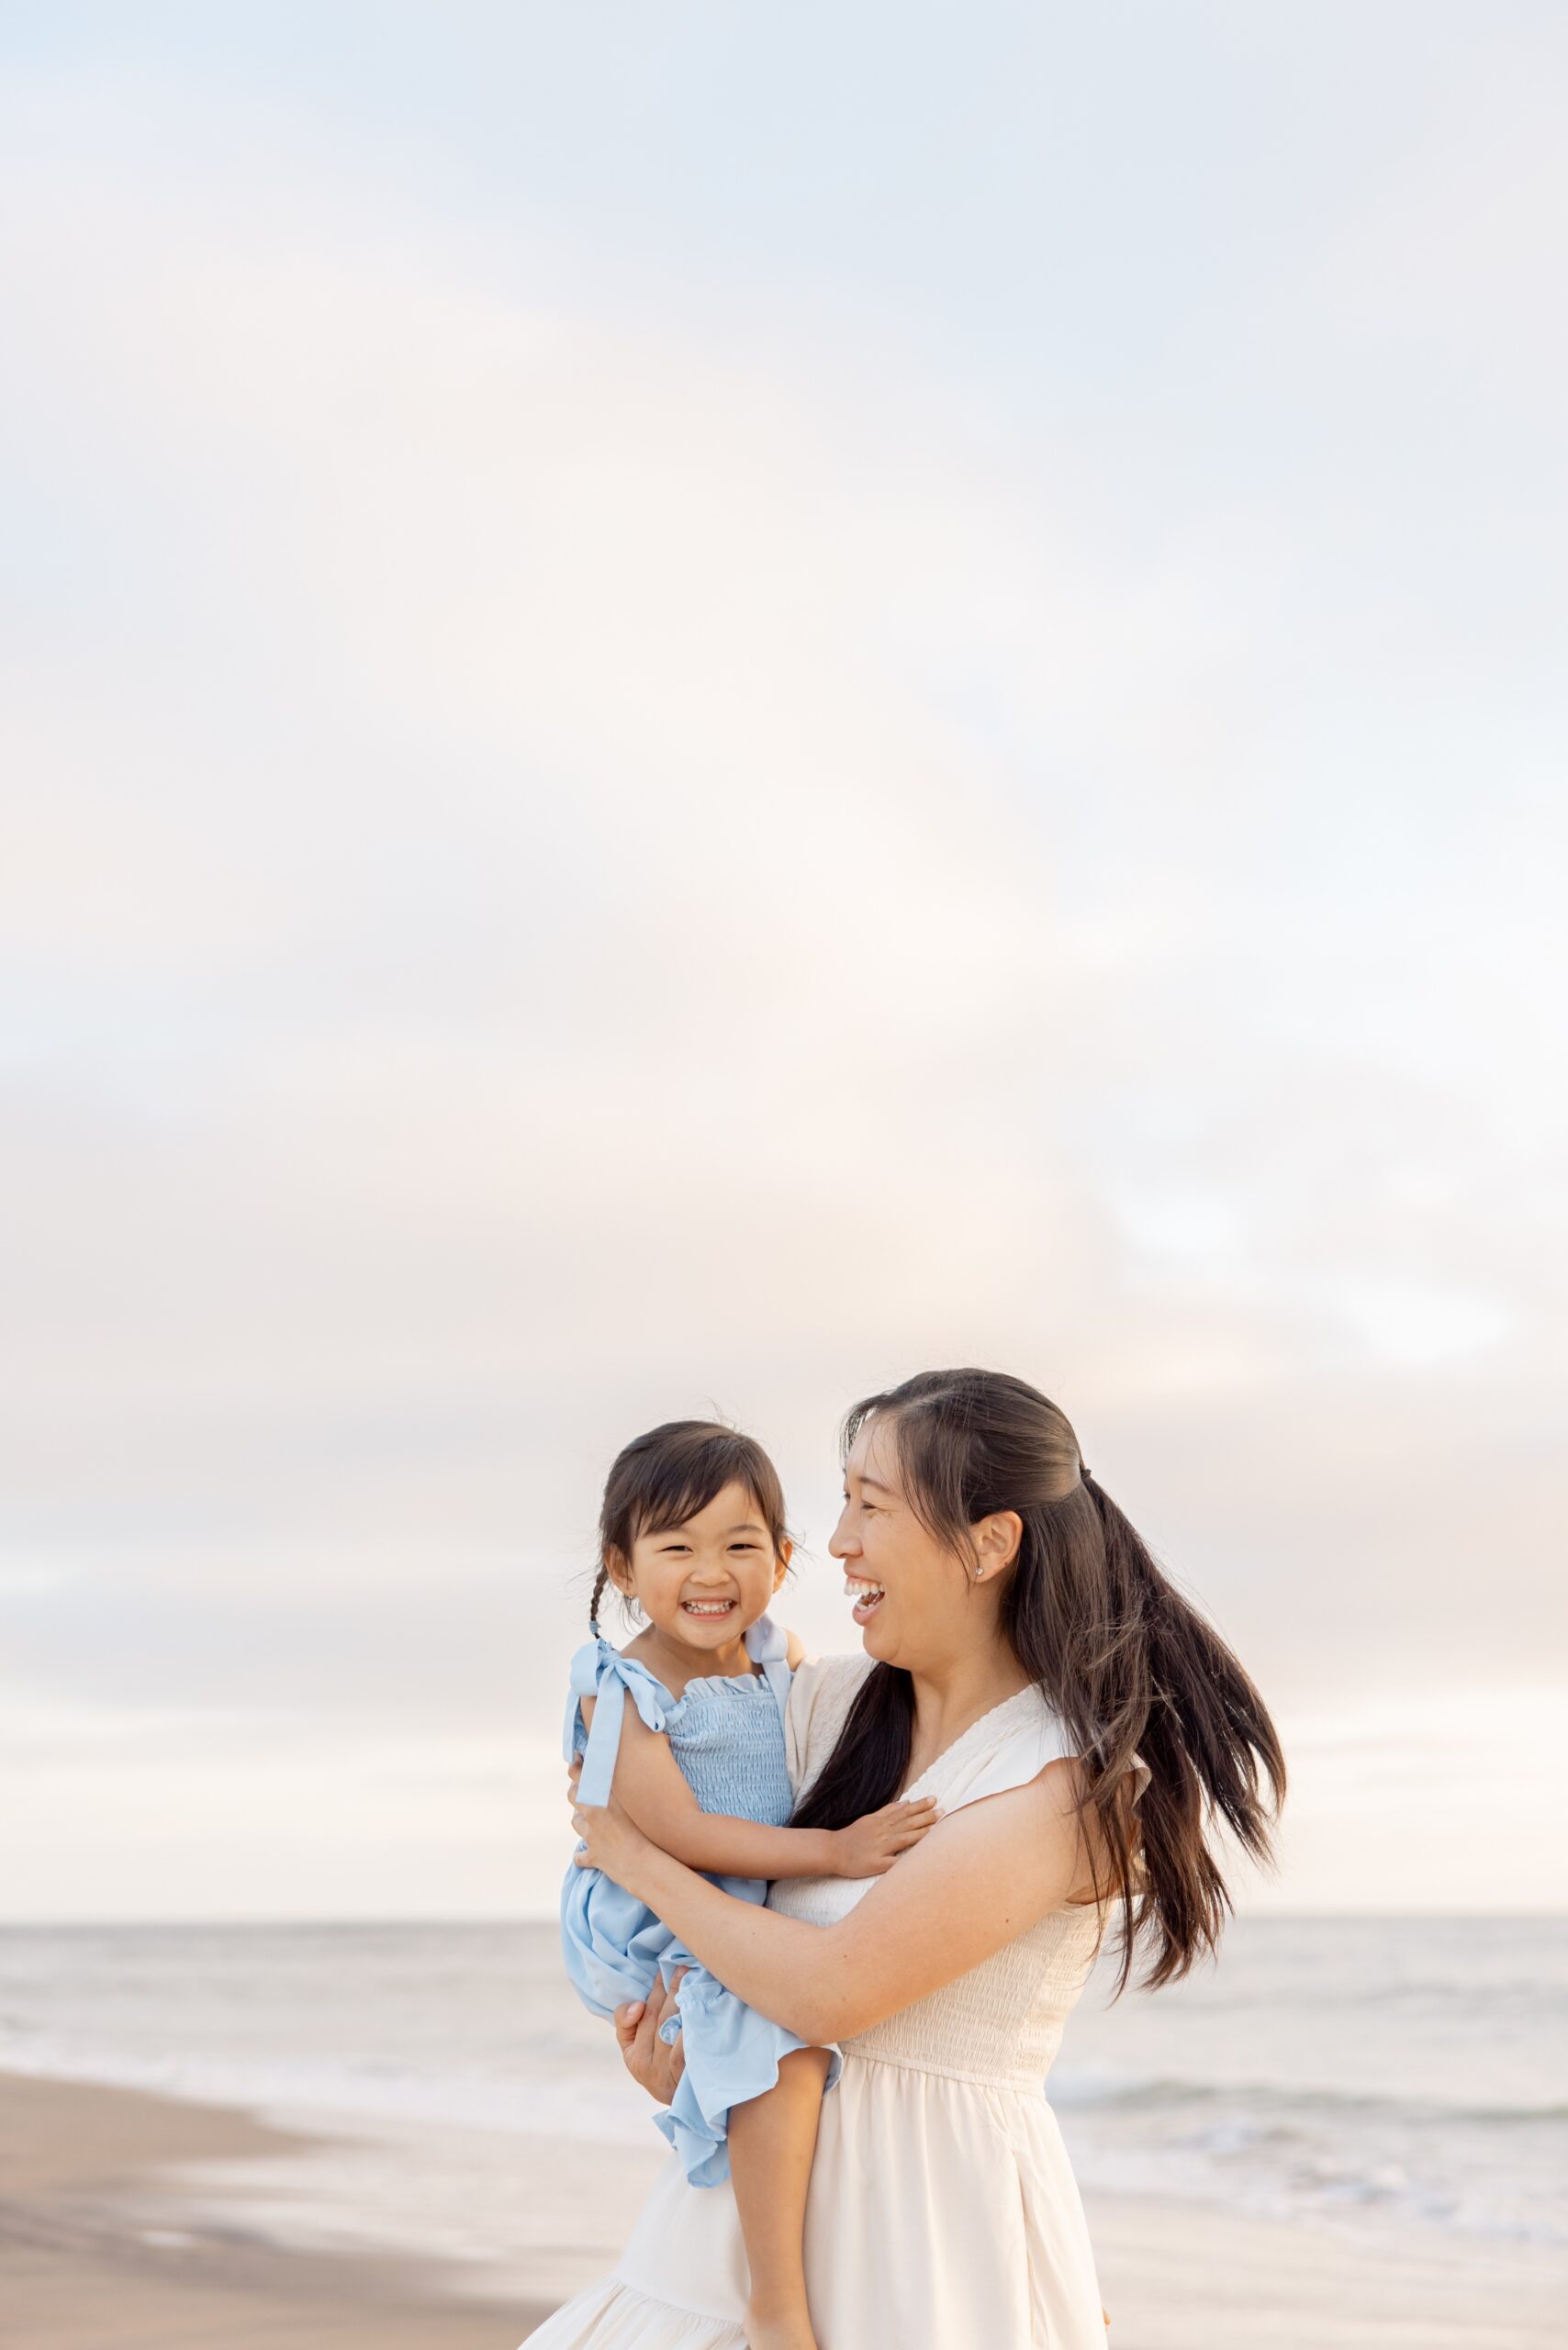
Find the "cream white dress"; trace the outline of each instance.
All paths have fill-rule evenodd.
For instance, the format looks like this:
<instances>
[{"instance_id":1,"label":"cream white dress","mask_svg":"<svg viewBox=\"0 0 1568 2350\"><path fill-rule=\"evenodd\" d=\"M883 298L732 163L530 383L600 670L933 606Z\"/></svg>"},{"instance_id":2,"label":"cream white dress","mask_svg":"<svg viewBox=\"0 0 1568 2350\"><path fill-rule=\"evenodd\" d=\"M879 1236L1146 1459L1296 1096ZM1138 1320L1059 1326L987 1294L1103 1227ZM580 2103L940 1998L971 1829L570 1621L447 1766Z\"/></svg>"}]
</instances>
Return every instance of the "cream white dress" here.
<instances>
[{"instance_id":1,"label":"cream white dress","mask_svg":"<svg viewBox=\"0 0 1568 2350\"><path fill-rule=\"evenodd\" d=\"M903 2350L1104 2350L1101 2301L1082 2207L1043 2082L1098 1949L1102 1919L1093 1908L1069 1907L1053 1913L973 1969L843 2046L843 2078L824 2098L804 2234L808 2295L820 2350L871 2350L885 2341ZM529 2338L528 2350L742 2350L747 2267L731 2188L691 2188L674 2156L655 2186L611 2277L577 2296ZM945 1812L1026 1783L1072 1747L1061 1722L1033 1687L992 1708L906 1790L935 1796ZM854 1655L806 1664L796 1673L787 1718L791 1774L803 1788L823 1767L869 1660ZM877 1883L832 1878L777 1882L768 1906L820 1925L835 1923Z\"/></svg>"}]
</instances>

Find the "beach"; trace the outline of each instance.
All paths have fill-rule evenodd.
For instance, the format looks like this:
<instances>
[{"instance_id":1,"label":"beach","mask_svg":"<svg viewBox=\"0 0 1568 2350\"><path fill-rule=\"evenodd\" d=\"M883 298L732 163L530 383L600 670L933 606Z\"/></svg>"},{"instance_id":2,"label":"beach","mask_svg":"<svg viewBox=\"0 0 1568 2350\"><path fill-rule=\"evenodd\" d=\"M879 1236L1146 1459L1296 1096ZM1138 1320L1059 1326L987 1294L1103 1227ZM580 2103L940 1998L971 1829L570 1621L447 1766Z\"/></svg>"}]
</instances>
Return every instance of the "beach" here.
<instances>
[{"instance_id":1,"label":"beach","mask_svg":"<svg viewBox=\"0 0 1568 2350\"><path fill-rule=\"evenodd\" d=\"M179 2181L196 2165L219 2177L225 2164L286 2156L300 2142L239 2111L186 2103L136 2091L0 2076L0 2246L4 2273L5 2338L14 2350L158 2350L164 2344L204 2350L342 2350L376 2342L395 2350L505 2350L542 2311L462 2304L446 2279L425 2265L294 2251L247 2225L238 2211L231 2225L190 2212Z\"/></svg>"},{"instance_id":2,"label":"beach","mask_svg":"<svg viewBox=\"0 0 1568 2350\"><path fill-rule=\"evenodd\" d=\"M519 2204L578 2205L578 2224L551 2244L543 2229L509 2288L449 2263L294 2247L257 2223L247 2192L259 2169L308 2165L332 2143L274 2127L239 2110L86 2084L0 2076L0 2229L3 2232L6 2341L13 2350L152 2350L162 2344L233 2350L511 2350L576 2278L564 2273L611 2255L622 2213L599 2163L562 2165L547 2144L513 2142ZM1471 2249L1424 2245L1401 2257L1382 2242L1361 2245L1260 2221L1239 2221L1146 2199L1092 2196L1089 2209L1116 2350L1531 2350L1562 2342L1563 2264L1537 2247L1500 2247L1479 2260Z\"/></svg>"},{"instance_id":3,"label":"beach","mask_svg":"<svg viewBox=\"0 0 1568 2350\"><path fill-rule=\"evenodd\" d=\"M603 2025L566 1987L553 1924L18 1928L0 1930L0 2308L6 2350L198 2350L514 2349L545 2311L610 2268L666 2149ZM1568 2261L1560 2191L1568 2154L1568 1922L1241 1920L1220 1968L1153 1999L1094 1986L1076 2011L1048 2087L1083 2192L1115 2350L1540 2350L1562 2341Z\"/></svg>"}]
</instances>

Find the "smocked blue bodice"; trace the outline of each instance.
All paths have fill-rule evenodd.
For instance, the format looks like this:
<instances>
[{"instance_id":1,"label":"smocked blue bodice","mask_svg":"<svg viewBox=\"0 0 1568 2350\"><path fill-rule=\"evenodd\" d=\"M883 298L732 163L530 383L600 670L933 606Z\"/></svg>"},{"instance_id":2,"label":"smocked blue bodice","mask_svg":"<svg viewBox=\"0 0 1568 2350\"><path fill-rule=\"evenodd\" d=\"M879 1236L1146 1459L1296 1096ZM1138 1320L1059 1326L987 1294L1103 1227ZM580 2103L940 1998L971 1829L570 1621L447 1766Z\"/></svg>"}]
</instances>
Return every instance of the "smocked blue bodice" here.
<instances>
[{"instance_id":1,"label":"smocked blue bodice","mask_svg":"<svg viewBox=\"0 0 1568 2350\"><path fill-rule=\"evenodd\" d=\"M607 1799L625 1705L630 1700L651 1729L662 1731L701 1809L778 1827L788 1823L793 1806L784 1743L783 1707L790 1680L783 1637L765 1616L745 1634L745 1645L762 1672L735 1676L702 1676L689 1683L683 1695L676 1700L644 1666L599 1639L585 1644L573 1659L567 1729L570 1751L586 1755L581 1800L601 1803ZM585 1730L579 1705L589 1695L597 1700L592 1731Z\"/></svg>"}]
</instances>

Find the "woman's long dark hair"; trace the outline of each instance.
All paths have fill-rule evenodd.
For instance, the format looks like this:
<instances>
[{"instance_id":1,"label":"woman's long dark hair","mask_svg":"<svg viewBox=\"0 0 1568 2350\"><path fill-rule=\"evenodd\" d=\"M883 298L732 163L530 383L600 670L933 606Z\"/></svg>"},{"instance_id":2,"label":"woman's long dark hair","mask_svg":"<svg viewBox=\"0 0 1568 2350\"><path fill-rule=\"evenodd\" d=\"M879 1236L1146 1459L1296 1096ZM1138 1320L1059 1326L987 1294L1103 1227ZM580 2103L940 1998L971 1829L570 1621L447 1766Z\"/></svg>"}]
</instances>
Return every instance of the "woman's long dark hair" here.
<instances>
[{"instance_id":1,"label":"woman's long dark hair","mask_svg":"<svg viewBox=\"0 0 1568 2350\"><path fill-rule=\"evenodd\" d=\"M1016 1511L1024 1525L1019 1551L1002 1595L1001 1623L1015 1655L1068 1727L1086 1766L1085 1808L1094 1815L1096 1890L1121 1902L1121 1989L1130 1975L1136 1942L1147 1947L1148 1988L1179 1977L1215 1946L1233 1904L1210 1840L1224 1827L1253 1859L1267 1860L1286 1777L1281 1743L1260 1695L1227 1646L1161 1572L1137 1530L1083 1465L1072 1427L1054 1404L1018 1378L972 1369L921 1374L855 1405L844 1423L845 1453L874 1416L892 1426L905 1498L925 1527L963 1558L972 1555L972 1527L993 1512ZM896 1798L908 1773L914 1716L913 1685L908 1672L879 1662L866 1678L826 1767L798 1805L792 1825L837 1828ZM1152 1775L1134 1809L1136 1762L1141 1758Z\"/></svg>"}]
</instances>

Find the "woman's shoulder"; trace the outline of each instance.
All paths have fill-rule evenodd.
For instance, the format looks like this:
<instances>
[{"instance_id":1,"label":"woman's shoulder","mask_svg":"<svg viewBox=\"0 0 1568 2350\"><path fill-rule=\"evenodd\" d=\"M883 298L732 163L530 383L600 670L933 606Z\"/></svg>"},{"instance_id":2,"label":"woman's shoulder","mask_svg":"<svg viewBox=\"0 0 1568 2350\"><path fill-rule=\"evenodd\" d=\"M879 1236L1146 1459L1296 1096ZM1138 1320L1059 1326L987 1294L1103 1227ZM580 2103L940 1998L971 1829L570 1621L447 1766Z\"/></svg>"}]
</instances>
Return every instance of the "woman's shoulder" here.
<instances>
[{"instance_id":1,"label":"woman's shoulder","mask_svg":"<svg viewBox=\"0 0 1568 2350\"><path fill-rule=\"evenodd\" d=\"M911 1786L935 1794L944 1814L991 1795L1010 1791L1033 1782L1051 1762L1077 1755L1081 1745L1037 1686L1029 1685L986 1713Z\"/></svg>"},{"instance_id":2,"label":"woman's shoulder","mask_svg":"<svg viewBox=\"0 0 1568 2350\"><path fill-rule=\"evenodd\" d=\"M994 1794L1009 1792L1035 1782L1055 1762L1085 1760L1093 1748L1074 1733L1040 1687L1032 1684L992 1708L914 1784L935 1794L944 1813ZM1151 1774L1141 1757L1134 1756L1131 1795L1135 1804L1148 1784Z\"/></svg>"},{"instance_id":3,"label":"woman's shoulder","mask_svg":"<svg viewBox=\"0 0 1568 2350\"><path fill-rule=\"evenodd\" d=\"M787 1757L791 1782L799 1794L809 1780L820 1773L839 1735L856 1696L873 1661L862 1652L805 1660L797 1666L792 1676L786 1715Z\"/></svg>"}]
</instances>

